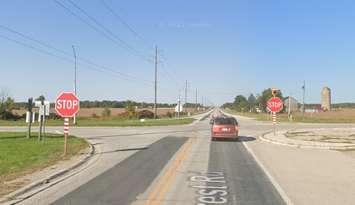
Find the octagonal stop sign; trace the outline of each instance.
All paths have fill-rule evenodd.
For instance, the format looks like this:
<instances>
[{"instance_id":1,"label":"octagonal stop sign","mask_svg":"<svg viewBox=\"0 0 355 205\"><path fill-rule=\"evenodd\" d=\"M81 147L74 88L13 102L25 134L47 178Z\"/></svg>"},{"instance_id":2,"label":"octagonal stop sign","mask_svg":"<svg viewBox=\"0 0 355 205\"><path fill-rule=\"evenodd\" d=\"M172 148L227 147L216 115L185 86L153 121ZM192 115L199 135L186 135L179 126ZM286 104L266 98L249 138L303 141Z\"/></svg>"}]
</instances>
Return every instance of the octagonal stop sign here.
<instances>
[{"instance_id":1,"label":"octagonal stop sign","mask_svg":"<svg viewBox=\"0 0 355 205\"><path fill-rule=\"evenodd\" d=\"M276 113L277 113L283 110L283 102L280 98L276 97L272 97L267 103L267 107L271 112Z\"/></svg>"},{"instance_id":2,"label":"octagonal stop sign","mask_svg":"<svg viewBox=\"0 0 355 205\"><path fill-rule=\"evenodd\" d=\"M66 118L73 117L79 110L79 100L76 95L72 92L62 92L58 97L56 100L55 105L55 109L58 115L59 115L64 118Z\"/></svg>"}]
</instances>

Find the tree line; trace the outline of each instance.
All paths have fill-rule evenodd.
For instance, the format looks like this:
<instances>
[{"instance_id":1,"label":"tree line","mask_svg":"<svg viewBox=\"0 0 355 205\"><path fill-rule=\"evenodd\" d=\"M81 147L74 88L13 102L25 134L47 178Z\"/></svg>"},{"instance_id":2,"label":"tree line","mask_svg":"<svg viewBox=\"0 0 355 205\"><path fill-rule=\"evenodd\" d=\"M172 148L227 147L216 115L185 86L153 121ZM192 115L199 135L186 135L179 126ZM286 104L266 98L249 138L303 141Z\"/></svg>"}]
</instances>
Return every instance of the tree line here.
<instances>
[{"instance_id":1,"label":"tree line","mask_svg":"<svg viewBox=\"0 0 355 205\"><path fill-rule=\"evenodd\" d=\"M232 109L239 112L256 112L259 110L263 112L267 112L267 102L273 95L272 96L272 91L269 87L269 89L265 89L261 94L253 95L255 94L250 94L248 98L243 95L237 95L234 100L233 102L226 103L221 107L223 108L227 108ZM277 92L276 96L284 100L284 98L281 91Z\"/></svg>"}]
</instances>

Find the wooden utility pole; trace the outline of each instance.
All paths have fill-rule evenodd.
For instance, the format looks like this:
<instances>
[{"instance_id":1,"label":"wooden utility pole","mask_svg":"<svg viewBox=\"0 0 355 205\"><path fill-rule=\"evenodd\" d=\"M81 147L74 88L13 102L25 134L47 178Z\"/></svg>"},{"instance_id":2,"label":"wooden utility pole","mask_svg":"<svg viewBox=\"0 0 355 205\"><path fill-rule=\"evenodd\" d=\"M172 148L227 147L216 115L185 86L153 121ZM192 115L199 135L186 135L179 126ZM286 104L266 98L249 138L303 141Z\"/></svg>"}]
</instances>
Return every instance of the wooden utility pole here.
<instances>
[{"instance_id":1,"label":"wooden utility pole","mask_svg":"<svg viewBox=\"0 0 355 205\"><path fill-rule=\"evenodd\" d=\"M185 107L185 111L187 114L187 94L188 86L188 82L186 79L185 88L185 103L184 101Z\"/></svg>"},{"instance_id":2,"label":"wooden utility pole","mask_svg":"<svg viewBox=\"0 0 355 205\"><path fill-rule=\"evenodd\" d=\"M157 71L158 67L157 69L158 65L158 48L156 45L155 50L155 79L154 88L155 92L154 105L154 117L156 120L157 116Z\"/></svg>"},{"instance_id":3,"label":"wooden utility pole","mask_svg":"<svg viewBox=\"0 0 355 205\"><path fill-rule=\"evenodd\" d=\"M76 96L77 94L77 57L75 47L76 46L72 45L74 60L74 92ZM76 113L73 118L73 124L76 125Z\"/></svg>"},{"instance_id":4,"label":"wooden utility pole","mask_svg":"<svg viewBox=\"0 0 355 205\"><path fill-rule=\"evenodd\" d=\"M180 92L179 90L178 104L178 119L180 119L180 115L181 109L180 111L181 105L181 97Z\"/></svg>"},{"instance_id":5,"label":"wooden utility pole","mask_svg":"<svg viewBox=\"0 0 355 205\"><path fill-rule=\"evenodd\" d=\"M303 93L303 100L302 113L302 117L304 120L305 108L305 91L306 89L305 80L302 87Z\"/></svg>"},{"instance_id":6,"label":"wooden utility pole","mask_svg":"<svg viewBox=\"0 0 355 205\"><path fill-rule=\"evenodd\" d=\"M198 102L198 91L196 87L195 96L195 109L197 112Z\"/></svg>"}]
</instances>

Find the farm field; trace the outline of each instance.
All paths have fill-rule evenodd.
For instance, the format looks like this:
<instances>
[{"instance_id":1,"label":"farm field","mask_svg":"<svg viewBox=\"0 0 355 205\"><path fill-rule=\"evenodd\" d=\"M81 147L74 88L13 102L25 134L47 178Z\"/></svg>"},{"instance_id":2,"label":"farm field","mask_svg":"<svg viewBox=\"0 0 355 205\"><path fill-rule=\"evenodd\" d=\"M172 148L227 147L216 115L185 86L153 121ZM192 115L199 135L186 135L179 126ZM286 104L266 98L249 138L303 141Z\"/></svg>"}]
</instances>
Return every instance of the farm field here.
<instances>
[{"instance_id":1,"label":"farm field","mask_svg":"<svg viewBox=\"0 0 355 205\"><path fill-rule=\"evenodd\" d=\"M304 118L302 114L303 113L298 112L293 114L293 118L292 122L316 123L355 123L355 109L339 109L339 110L317 113L305 113ZM227 114L228 113L244 116L253 118L260 121L271 121L272 118L271 118L270 114L262 113L246 113L236 112L232 110L226 110ZM282 114L278 114L278 120L282 122L289 122L288 118L287 113L280 113Z\"/></svg>"}]
</instances>

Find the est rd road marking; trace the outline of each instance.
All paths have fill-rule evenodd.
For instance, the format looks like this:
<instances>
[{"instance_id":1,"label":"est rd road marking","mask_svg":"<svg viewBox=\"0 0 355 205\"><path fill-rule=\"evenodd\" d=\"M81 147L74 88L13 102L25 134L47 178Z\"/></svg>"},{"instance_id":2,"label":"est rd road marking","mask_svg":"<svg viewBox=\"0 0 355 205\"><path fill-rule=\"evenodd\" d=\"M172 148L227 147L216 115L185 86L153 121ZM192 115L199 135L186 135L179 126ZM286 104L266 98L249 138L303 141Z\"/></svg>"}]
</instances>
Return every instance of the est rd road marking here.
<instances>
[{"instance_id":1,"label":"est rd road marking","mask_svg":"<svg viewBox=\"0 0 355 205\"><path fill-rule=\"evenodd\" d=\"M153 189L150 194L149 194L146 202L145 205L160 205L164 199L165 194L167 193L173 182L176 176L178 170L187 157L189 152L190 152L192 146L195 141L195 137L190 137L186 143L180 148L173 162L168 166L167 170L164 174L159 180L157 184Z\"/></svg>"},{"instance_id":2,"label":"est rd road marking","mask_svg":"<svg viewBox=\"0 0 355 205\"><path fill-rule=\"evenodd\" d=\"M228 202L227 197L228 194L225 177L223 172L210 172L208 173L190 177L190 181L194 182L198 182L200 184L191 186L193 188L194 188L198 189L197 193L200 195L198 199L198 204L196 205L217 204L224 204Z\"/></svg>"}]
</instances>

